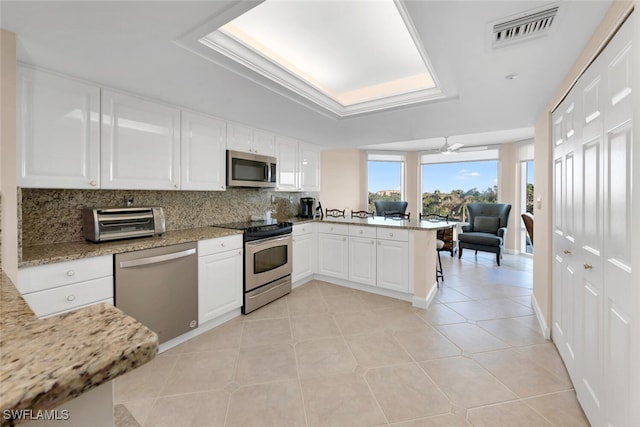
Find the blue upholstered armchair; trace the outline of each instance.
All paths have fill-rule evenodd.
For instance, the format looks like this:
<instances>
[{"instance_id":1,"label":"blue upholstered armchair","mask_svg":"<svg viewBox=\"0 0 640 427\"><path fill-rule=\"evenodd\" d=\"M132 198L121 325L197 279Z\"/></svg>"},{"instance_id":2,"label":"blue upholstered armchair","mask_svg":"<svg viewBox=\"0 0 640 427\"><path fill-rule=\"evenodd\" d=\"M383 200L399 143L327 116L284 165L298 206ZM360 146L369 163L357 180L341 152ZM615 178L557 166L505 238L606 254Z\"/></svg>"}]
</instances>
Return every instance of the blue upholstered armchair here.
<instances>
[{"instance_id":1,"label":"blue upholstered armchair","mask_svg":"<svg viewBox=\"0 0 640 427\"><path fill-rule=\"evenodd\" d=\"M509 216L511 208L511 204L483 203L471 203L467 205L469 225L461 227L463 232L458 237L458 253L460 259L465 248L470 249L488 252L495 253L498 267L500 265Z\"/></svg>"}]
</instances>

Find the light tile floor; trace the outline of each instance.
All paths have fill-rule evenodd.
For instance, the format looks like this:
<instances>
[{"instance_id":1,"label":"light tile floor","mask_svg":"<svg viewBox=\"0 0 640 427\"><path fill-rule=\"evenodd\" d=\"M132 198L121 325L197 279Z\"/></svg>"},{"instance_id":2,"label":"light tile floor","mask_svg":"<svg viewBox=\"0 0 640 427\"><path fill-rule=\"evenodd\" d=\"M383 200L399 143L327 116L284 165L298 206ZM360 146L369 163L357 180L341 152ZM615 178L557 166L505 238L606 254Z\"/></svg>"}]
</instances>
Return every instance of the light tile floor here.
<instances>
[{"instance_id":1,"label":"light tile floor","mask_svg":"<svg viewBox=\"0 0 640 427\"><path fill-rule=\"evenodd\" d=\"M532 261L530 257L505 255L501 267L496 267L493 255L467 251L461 260L443 253L445 280L429 310L416 309L408 303L315 280L294 290L291 294L247 316L241 316L164 353L146 365L115 380L114 402L121 413L122 403L134 418L121 416L118 425L167 426L471 426L588 426L563 364L551 342L543 339L531 306Z\"/></svg>"}]
</instances>

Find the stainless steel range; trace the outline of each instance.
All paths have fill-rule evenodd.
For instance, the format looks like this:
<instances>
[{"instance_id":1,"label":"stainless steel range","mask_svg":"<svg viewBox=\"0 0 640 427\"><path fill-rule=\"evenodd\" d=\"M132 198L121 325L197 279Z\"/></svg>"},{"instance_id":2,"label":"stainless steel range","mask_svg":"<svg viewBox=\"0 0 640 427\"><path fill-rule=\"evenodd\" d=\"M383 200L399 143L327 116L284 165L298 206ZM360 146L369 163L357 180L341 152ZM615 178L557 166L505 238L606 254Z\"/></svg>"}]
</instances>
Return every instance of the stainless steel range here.
<instances>
[{"instance_id":1,"label":"stainless steel range","mask_svg":"<svg viewBox=\"0 0 640 427\"><path fill-rule=\"evenodd\" d=\"M244 301L242 312L247 314L291 292L292 252L292 224L287 222L268 224L263 221L258 222L245 222L215 225L218 227L244 230Z\"/></svg>"}]
</instances>

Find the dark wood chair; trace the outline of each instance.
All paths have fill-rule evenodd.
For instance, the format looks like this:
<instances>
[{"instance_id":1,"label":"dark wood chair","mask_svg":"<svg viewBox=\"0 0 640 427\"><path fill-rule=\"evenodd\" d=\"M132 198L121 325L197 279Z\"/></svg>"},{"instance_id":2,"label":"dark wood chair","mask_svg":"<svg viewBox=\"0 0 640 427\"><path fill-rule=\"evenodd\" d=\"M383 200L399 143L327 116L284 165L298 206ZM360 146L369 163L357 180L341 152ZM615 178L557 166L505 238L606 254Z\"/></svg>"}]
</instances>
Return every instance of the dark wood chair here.
<instances>
[{"instance_id":1,"label":"dark wood chair","mask_svg":"<svg viewBox=\"0 0 640 427\"><path fill-rule=\"evenodd\" d=\"M444 282L444 277L440 254L441 251L450 251L453 257L453 236L452 227L449 228L436 230L436 247L438 264L436 270L436 278L438 288L439 286L439 278ZM424 214L420 213L420 220L426 220L430 222L444 222L448 223L448 215L444 216L437 214Z\"/></svg>"},{"instance_id":2,"label":"dark wood chair","mask_svg":"<svg viewBox=\"0 0 640 427\"><path fill-rule=\"evenodd\" d=\"M521 216L525 226L531 245L532 249L534 245L533 243L534 241L533 234L534 220L534 216L528 212L524 212Z\"/></svg>"},{"instance_id":3,"label":"dark wood chair","mask_svg":"<svg viewBox=\"0 0 640 427\"><path fill-rule=\"evenodd\" d=\"M366 210L354 211L352 209L351 214L351 218L367 218L371 217L372 218L374 217L374 213L372 212L364 211Z\"/></svg>"},{"instance_id":4,"label":"dark wood chair","mask_svg":"<svg viewBox=\"0 0 640 427\"><path fill-rule=\"evenodd\" d=\"M345 209L341 210L337 209L327 209L325 210L327 218L328 217L345 217Z\"/></svg>"}]
</instances>

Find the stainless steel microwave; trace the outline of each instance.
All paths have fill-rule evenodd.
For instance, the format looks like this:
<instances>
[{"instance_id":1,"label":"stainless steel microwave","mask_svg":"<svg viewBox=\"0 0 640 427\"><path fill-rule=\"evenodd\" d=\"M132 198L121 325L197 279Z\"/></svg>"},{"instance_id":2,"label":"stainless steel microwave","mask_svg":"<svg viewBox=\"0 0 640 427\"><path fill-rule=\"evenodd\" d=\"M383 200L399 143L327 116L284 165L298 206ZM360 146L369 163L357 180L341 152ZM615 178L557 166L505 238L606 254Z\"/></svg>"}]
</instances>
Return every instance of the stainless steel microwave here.
<instances>
[{"instance_id":1,"label":"stainless steel microwave","mask_svg":"<svg viewBox=\"0 0 640 427\"><path fill-rule=\"evenodd\" d=\"M267 188L276 186L277 172L277 159L274 157L242 152L227 150L227 170L226 185L229 187L254 187Z\"/></svg>"}]
</instances>

